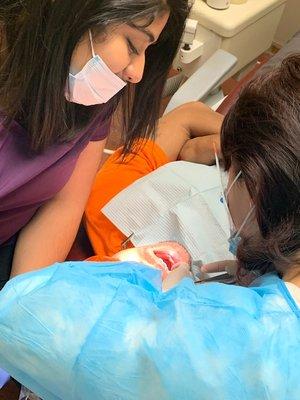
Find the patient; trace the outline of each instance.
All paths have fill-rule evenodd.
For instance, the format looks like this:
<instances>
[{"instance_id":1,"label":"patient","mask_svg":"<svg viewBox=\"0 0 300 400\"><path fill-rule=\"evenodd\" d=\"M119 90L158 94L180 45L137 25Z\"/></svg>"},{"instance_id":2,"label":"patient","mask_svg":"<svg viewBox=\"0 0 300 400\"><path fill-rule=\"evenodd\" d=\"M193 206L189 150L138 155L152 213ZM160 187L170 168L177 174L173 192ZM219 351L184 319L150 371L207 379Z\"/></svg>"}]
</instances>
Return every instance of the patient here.
<instances>
[{"instance_id":1,"label":"patient","mask_svg":"<svg viewBox=\"0 0 300 400\"><path fill-rule=\"evenodd\" d=\"M125 161L122 161L122 148L118 149L106 162L97 175L85 211L85 224L87 232L95 253L100 259L105 256L111 256L120 250L126 238L120 231L100 210L116 195L138 179L152 172L163 165L178 159L210 165L215 162L214 149L214 142L219 150L219 137L223 116L213 111L204 104L197 102L192 102L179 107L161 118L157 131L155 142L150 140L143 142L138 142L139 151L126 157ZM130 240L126 246L132 247Z\"/></svg>"},{"instance_id":2,"label":"patient","mask_svg":"<svg viewBox=\"0 0 300 400\"><path fill-rule=\"evenodd\" d=\"M181 265L169 272L166 279L174 278L166 292L162 292L161 272L137 262L85 262L56 264L52 267L19 276L11 280L0 293L0 365L20 381L46 400L72 399L179 400L239 399L248 400L300 400L299 366L300 352L300 131L300 55L285 60L281 68L255 80L246 87L224 121L221 134L221 150L225 167L229 174L229 182L222 201L232 218L231 252L237 252L238 277L242 270L255 271L259 277L248 287L215 283L195 285L186 268ZM165 260L165 255L158 253L160 259Z\"/></svg>"}]
</instances>

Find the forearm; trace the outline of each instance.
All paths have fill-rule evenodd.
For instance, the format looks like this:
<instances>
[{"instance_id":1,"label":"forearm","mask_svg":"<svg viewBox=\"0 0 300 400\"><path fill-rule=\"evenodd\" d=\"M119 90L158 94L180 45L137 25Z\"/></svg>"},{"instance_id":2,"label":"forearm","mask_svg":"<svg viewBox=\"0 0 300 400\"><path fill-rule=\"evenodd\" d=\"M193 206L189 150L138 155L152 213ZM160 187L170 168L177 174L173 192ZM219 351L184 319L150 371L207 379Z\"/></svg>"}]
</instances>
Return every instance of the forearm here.
<instances>
[{"instance_id":1,"label":"forearm","mask_svg":"<svg viewBox=\"0 0 300 400\"><path fill-rule=\"evenodd\" d=\"M81 219L83 212L83 208L78 208L76 204L68 204L67 206L58 200L54 200L41 208L30 222L21 232L18 239L13 260L12 275L13 276L26 272L50 265L56 262L64 261L71 247L76 235Z\"/></svg>"},{"instance_id":2,"label":"forearm","mask_svg":"<svg viewBox=\"0 0 300 400\"><path fill-rule=\"evenodd\" d=\"M186 117L189 120L185 121L191 134L191 138L184 143L180 152L179 157L182 160L209 165L215 164L215 150L216 148L218 155L220 150L220 132L224 117L220 113L215 112L205 105L201 103L193 103L189 108Z\"/></svg>"},{"instance_id":3,"label":"forearm","mask_svg":"<svg viewBox=\"0 0 300 400\"><path fill-rule=\"evenodd\" d=\"M209 107L203 103L199 102L194 102L192 103L188 103L188 107L182 109L182 124L190 133L190 138L196 137L219 134L224 117L220 114L214 111Z\"/></svg>"},{"instance_id":4,"label":"forearm","mask_svg":"<svg viewBox=\"0 0 300 400\"><path fill-rule=\"evenodd\" d=\"M208 165L212 165L215 164L215 148L220 157L220 137L219 133L214 135L209 135L195 138L188 140L181 150L179 157L182 160L197 163Z\"/></svg>"},{"instance_id":5,"label":"forearm","mask_svg":"<svg viewBox=\"0 0 300 400\"><path fill-rule=\"evenodd\" d=\"M54 197L41 207L32 219L22 230L19 236L15 251L13 262L12 276L49 265L58 261L63 261L66 257L71 247L76 235L92 185L101 158L104 142L91 142L80 155L75 168L69 180L63 188Z\"/></svg>"},{"instance_id":6,"label":"forearm","mask_svg":"<svg viewBox=\"0 0 300 400\"><path fill-rule=\"evenodd\" d=\"M221 127L224 117L220 114L214 111L209 107L203 103L199 102L190 102L192 103L187 103L177 108L173 111L161 118L161 121L173 127L179 127L188 131L191 137L206 136L206 135L217 134L220 132Z\"/></svg>"},{"instance_id":7,"label":"forearm","mask_svg":"<svg viewBox=\"0 0 300 400\"><path fill-rule=\"evenodd\" d=\"M215 112L203 103L197 102L193 102L191 103L187 103L177 108L168 114L161 118L158 128L156 142L165 152L171 161L176 160L181 150L188 140L195 137L200 137L210 135L219 135L223 120L223 116Z\"/></svg>"}]
</instances>

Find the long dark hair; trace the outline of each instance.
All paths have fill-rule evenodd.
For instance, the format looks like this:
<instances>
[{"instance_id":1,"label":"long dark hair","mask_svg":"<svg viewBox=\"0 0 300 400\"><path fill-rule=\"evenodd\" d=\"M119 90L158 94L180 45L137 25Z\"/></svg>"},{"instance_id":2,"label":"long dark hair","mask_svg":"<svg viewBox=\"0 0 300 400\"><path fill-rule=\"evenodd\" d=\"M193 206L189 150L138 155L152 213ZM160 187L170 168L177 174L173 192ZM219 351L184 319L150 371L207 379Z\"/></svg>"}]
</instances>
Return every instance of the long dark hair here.
<instances>
[{"instance_id":1,"label":"long dark hair","mask_svg":"<svg viewBox=\"0 0 300 400\"><path fill-rule=\"evenodd\" d=\"M6 117L5 123L9 124L15 118L28 132L30 149L35 152L41 152L53 144L70 140L80 131L101 116L106 120L111 117L122 97L125 138L125 152L128 152L136 137L151 137L154 133L159 110L159 105L165 78L176 52L183 30L188 11L188 0L6 0L2 0L0 7L0 39L2 43L0 55L0 109ZM143 79L134 89L130 85L105 105L86 107L65 101L64 93L72 55L75 47L84 34L90 29L101 35L112 24L130 23L144 18L151 24L155 17L166 10L170 10L170 17L157 43L149 47L146 54L146 63Z\"/></svg>"},{"instance_id":2,"label":"long dark hair","mask_svg":"<svg viewBox=\"0 0 300 400\"><path fill-rule=\"evenodd\" d=\"M256 271L263 273L275 270L279 273L283 273L292 266L300 266L300 53L286 59L278 69L255 79L242 91L238 100L226 117L222 127L221 144L226 170L232 165L234 171L242 170L242 176L254 204L259 228L258 234L242 240L238 248L237 257L241 269Z\"/></svg>"}]
</instances>

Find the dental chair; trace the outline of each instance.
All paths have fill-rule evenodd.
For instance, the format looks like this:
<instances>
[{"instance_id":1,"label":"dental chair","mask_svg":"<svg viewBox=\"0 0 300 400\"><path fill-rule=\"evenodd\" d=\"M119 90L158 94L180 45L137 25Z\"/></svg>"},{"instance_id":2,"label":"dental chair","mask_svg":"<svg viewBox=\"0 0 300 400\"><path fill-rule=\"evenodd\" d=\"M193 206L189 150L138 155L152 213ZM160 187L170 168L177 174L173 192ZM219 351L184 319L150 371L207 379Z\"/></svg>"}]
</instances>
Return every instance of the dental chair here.
<instances>
[{"instance_id":1,"label":"dental chair","mask_svg":"<svg viewBox=\"0 0 300 400\"><path fill-rule=\"evenodd\" d=\"M235 57L228 53L220 49L185 82L171 98L164 113L166 113L180 105L190 101L202 101L207 103L218 112L225 115L236 100L243 86L253 78L257 74L262 74L271 70L281 63L284 58L291 54L300 52L300 30L277 54L272 57L260 57L253 69L242 79L238 83L232 92L227 96L220 100L215 104L213 104L214 95L210 96L212 92L216 90L224 78L234 67L237 61ZM87 236L83 225L82 224L69 254L66 260L82 260L88 258L94 254L92 247Z\"/></svg>"}]
</instances>

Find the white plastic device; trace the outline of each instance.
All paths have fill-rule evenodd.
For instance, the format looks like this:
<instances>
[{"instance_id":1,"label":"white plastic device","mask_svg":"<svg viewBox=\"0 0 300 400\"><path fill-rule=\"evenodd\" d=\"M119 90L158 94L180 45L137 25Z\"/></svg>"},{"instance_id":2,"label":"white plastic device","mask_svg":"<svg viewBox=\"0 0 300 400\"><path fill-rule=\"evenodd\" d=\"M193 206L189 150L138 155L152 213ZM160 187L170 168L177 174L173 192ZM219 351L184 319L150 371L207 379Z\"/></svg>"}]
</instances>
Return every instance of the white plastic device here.
<instances>
[{"instance_id":1,"label":"white plastic device","mask_svg":"<svg viewBox=\"0 0 300 400\"><path fill-rule=\"evenodd\" d=\"M188 18L186 21L185 27L181 41L182 41L183 45L192 45L193 41L195 38L198 22L199 21Z\"/></svg>"},{"instance_id":2,"label":"white plastic device","mask_svg":"<svg viewBox=\"0 0 300 400\"><path fill-rule=\"evenodd\" d=\"M230 0L205 0L207 1L207 5L213 8L221 10L229 8L230 4Z\"/></svg>"},{"instance_id":3,"label":"white plastic device","mask_svg":"<svg viewBox=\"0 0 300 400\"><path fill-rule=\"evenodd\" d=\"M198 21L193 19L187 19L186 22L184 32L181 40L182 42L182 46L179 53L179 58L182 63L187 64L192 62L203 54L203 43L195 39L196 33L197 31Z\"/></svg>"},{"instance_id":4,"label":"white plastic device","mask_svg":"<svg viewBox=\"0 0 300 400\"><path fill-rule=\"evenodd\" d=\"M180 49L180 61L185 64L191 63L193 61L199 57L203 54L203 49L204 43L194 39L192 45L190 46L186 49L184 47Z\"/></svg>"}]
</instances>

